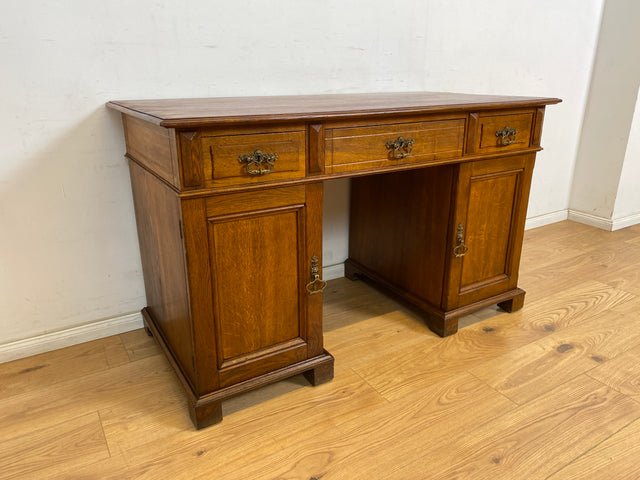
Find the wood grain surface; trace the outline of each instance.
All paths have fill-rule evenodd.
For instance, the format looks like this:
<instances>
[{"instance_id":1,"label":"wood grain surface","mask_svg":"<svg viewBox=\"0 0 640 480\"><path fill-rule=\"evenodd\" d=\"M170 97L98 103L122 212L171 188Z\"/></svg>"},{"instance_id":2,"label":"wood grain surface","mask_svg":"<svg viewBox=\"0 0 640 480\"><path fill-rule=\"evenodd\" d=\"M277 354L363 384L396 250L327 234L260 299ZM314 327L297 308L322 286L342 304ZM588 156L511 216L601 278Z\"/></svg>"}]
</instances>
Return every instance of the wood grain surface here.
<instances>
[{"instance_id":1,"label":"wood grain surface","mask_svg":"<svg viewBox=\"0 0 640 480\"><path fill-rule=\"evenodd\" d=\"M189 125L198 126L238 121L297 120L343 116L347 111L352 116L367 116L393 112L402 114L423 113L432 113L454 109L477 110L505 107L522 107L537 106L560 103L558 98L546 98L427 92L396 92L388 93L313 95L256 97L144 100L121 100L108 102L107 106L133 116L167 127L176 125L185 126Z\"/></svg>"}]
</instances>

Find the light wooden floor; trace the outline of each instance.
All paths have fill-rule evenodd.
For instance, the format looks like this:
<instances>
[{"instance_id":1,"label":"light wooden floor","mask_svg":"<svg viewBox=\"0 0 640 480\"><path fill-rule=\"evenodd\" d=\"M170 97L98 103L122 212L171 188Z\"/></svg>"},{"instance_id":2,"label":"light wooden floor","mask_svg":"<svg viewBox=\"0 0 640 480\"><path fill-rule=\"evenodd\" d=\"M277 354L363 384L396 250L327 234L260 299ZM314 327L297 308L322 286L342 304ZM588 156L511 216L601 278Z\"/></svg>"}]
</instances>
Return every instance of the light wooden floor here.
<instances>
[{"instance_id":1,"label":"light wooden floor","mask_svg":"<svg viewBox=\"0 0 640 480\"><path fill-rule=\"evenodd\" d=\"M225 403L223 423L196 433L190 423L181 389L160 351L142 330L0 365L0 478L30 479L276 479L510 479L640 479L640 225L612 233L570 222L563 222L526 232L520 284L528 292L524 310L510 315L490 308L465 318L459 334L443 339L433 335L415 315L360 282L332 281L325 294L325 346L336 358L335 380L313 389L299 376Z\"/></svg>"}]
</instances>

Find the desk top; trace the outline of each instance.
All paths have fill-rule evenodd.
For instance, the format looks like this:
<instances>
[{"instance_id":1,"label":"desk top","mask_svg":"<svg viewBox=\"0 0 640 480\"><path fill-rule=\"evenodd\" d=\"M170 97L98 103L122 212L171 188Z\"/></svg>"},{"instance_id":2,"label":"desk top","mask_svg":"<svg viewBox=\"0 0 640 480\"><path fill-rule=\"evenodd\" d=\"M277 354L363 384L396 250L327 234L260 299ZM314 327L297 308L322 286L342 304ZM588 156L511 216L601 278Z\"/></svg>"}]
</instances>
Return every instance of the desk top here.
<instances>
[{"instance_id":1,"label":"desk top","mask_svg":"<svg viewBox=\"0 0 640 480\"><path fill-rule=\"evenodd\" d=\"M490 109L540 106L562 102L557 98L548 98L431 92L399 92L393 93L341 94L288 96L242 97L185 99L141 100L109 101L106 106L161 126L173 128L201 126L260 121L286 121L360 117L366 117L392 113L403 114L421 114L454 111L473 111Z\"/></svg>"}]
</instances>

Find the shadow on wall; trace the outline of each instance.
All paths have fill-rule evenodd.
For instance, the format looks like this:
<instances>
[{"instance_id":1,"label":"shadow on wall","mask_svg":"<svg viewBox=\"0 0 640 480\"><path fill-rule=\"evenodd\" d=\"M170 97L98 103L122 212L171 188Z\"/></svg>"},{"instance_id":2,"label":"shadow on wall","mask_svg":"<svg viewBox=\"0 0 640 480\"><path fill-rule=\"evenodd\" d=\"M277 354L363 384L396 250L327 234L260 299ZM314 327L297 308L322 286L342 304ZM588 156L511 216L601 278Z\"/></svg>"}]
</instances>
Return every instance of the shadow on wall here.
<instances>
[{"instance_id":1,"label":"shadow on wall","mask_svg":"<svg viewBox=\"0 0 640 480\"><path fill-rule=\"evenodd\" d=\"M35 121L25 128L23 137L15 140L22 143L23 158L13 159L4 165L15 165L0 174L0 223L3 233L0 240L0 344L138 311L145 302L128 168L124 155L124 143L120 115L101 106L47 143L41 139L55 130L55 120Z\"/></svg>"}]
</instances>

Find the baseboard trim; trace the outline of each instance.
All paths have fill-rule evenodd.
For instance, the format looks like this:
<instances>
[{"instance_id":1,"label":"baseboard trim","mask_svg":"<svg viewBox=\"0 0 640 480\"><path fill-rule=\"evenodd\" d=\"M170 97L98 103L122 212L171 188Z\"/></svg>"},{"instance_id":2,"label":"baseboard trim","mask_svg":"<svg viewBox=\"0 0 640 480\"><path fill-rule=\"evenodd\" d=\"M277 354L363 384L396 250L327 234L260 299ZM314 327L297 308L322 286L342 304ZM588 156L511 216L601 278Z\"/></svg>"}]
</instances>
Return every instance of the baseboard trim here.
<instances>
[{"instance_id":1,"label":"baseboard trim","mask_svg":"<svg viewBox=\"0 0 640 480\"><path fill-rule=\"evenodd\" d=\"M609 231L613 231L613 224L612 220L607 218L598 216L575 210L569 209L568 219L573 221Z\"/></svg>"},{"instance_id":2,"label":"baseboard trim","mask_svg":"<svg viewBox=\"0 0 640 480\"><path fill-rule=\"evenodd\" d=\"M0 345L0 363L6 362L78 344L122 333L144 327L141 313L132 313L99 321L84 325L41 335Z\"/></svg>"},{"instance_id":3,"label":"baseboard trim","mask_svg":"<svg viewBox=\"0 0 640 480\"><path fill-rule=\"evenodd\" d=\"M527 218L525 224L525 230L527 230L563 221L568 219L569 211L565 209L533 217Z\"/></svg>"},{"instance_id":4,"label":"baseboard trim","mask_svg":"<svg viewBox=\"0 0 640 480\"><path fill-rule=\"evenodd\" d=\"M322 274L323 280L331 280L339 278L344 277L344 263L340 263L335 265L323 266L323 270Z\"/></svg>"},{"instance_id":5,"label":"baseboard trim","mask_svg":"<svg viewBox=\"0 0 640 480\"><path fill-rule=\"evenodd\" d=\"M624 228L638 224L640 224L640 213L616 219L613 219L612 231Z\"/></svg>"}]
</instances>

